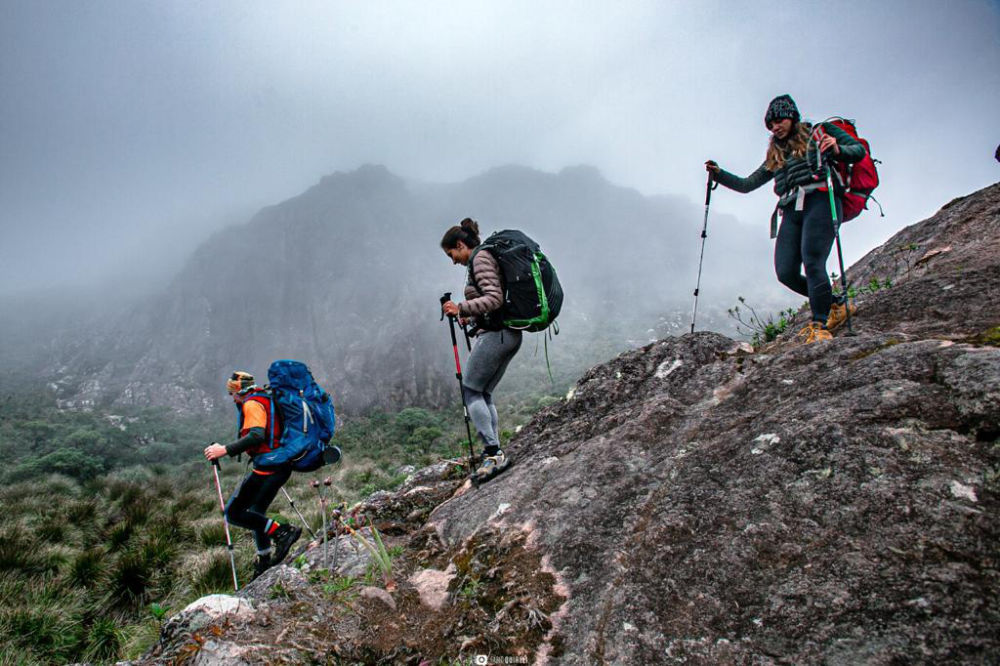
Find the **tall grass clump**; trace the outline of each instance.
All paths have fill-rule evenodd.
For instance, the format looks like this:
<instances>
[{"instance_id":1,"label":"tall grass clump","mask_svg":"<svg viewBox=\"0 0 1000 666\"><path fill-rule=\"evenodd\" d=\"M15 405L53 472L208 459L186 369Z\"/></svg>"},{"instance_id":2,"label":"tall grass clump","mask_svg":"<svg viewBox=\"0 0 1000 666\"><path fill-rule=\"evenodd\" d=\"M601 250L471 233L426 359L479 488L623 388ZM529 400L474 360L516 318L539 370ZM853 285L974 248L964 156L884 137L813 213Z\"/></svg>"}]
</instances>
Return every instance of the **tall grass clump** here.
<instances>
[{"instance_id":1,"label":"tall grass clump","mask_svg":"<svg viewBox=\"0 0 1000 666\"><path fill-rule=\"evenodd\" d=\"M87 646L83 657L89 662L106 662L115 660L121 656L124 639L124 632L112 618L103 617L95 620L88 630L86 638Z\"/></svg>"},{"instance_id":2,"label":"tall grass clump","mask_svg":"<svg viewBox=\"0 0 1000 666\"><path fill-rule=\"evenodd\" d=\"M77 655L82 641L80 617L74 611L74 605L44 599L43 595L33 596L29 603L0 609L0 653L22 656L24 663L64 663Z\"/></svg>"},{"instance_id":3,"label":"tall grass clump","mask_svg":"<svg viewBox=\"0 0 1000 666\"><path fill-rule=\"evenodd\" d=\"M68 584L74 587L85 588L92 588L101 583L105 570L106 553L100 548L90 548L90 549L78 552L69 565L66 579Z\"/></svg>"},{"instance_id":4,"label":"tall grass clump","mask_svg":"<svg viewBox=\"0 0 1000 666\"><path fill-rule=\"evenodd\" d=\"M143 549L135 549L124 553L112 563L109 570L107 591L109 608L120 609L137 609L146 603L155 569L155 563Z\"/></svg>"},{"instance_id":5,"label":"tall grass clump","mask_svg":"<svg viewBox=\"0 0 1000 666\"><path fill-rule=\"evenodd\" d=\"M213 593L224 593L231 592L233 588L232 577L232 571L228 551L225 547L215 547L185 559L184 568L189 588L194 594L194 598ZM237 571L238 579L243 583L249 580L249 568L242 557L237 559Z\"/></svg>"}]
</instances>

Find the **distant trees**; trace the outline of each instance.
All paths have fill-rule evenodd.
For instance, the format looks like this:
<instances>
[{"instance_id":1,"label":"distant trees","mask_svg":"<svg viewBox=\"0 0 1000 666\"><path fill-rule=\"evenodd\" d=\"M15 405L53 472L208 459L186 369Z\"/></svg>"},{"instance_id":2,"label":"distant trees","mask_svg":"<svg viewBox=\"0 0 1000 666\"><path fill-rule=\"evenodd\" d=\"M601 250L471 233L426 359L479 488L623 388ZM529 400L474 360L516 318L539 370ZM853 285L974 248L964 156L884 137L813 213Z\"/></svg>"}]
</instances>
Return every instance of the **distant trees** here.
<instances>
[{"instance_id":1,"label":"distant trees","mask_svg":"<svg viewBox=\"0 0 1000 666\"><path fill-rule=\"evenodd\" d=\"M47 392L40 390L5 397L0 414L0 454L7 463L0 471L0 481L26 480L55 473L86 481L106 472L135 465L160 463L175 464L196 459L203 445L231 427L219 417L181 418L164 409L148 409L113 417L97 412L60 410Z\"/></svg>"},{"instance_id":2,"label":"distant trees","mask_svg":"<svg viewBox=\"0 0 1000 666\"><path fill-rule=\"evenodd\" d=\"M429 452L436 441L440 439L444 433L441 427L441 417L425 409L412 407L401 410L395 417L394 426L398 433L400 440L404 441L406 445L423 453Z\"/></svg>"}]
</instances>

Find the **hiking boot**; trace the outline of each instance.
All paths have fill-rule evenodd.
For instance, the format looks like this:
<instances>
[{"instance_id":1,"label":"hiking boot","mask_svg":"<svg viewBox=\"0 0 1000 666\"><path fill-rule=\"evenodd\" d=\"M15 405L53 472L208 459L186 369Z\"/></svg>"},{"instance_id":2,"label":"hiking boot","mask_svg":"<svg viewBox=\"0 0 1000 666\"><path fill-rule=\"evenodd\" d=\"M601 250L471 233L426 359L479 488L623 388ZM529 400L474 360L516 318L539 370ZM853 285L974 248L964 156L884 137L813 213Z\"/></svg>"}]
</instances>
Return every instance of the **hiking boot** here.
<instances>
[{"instance_id":1,"label":"hiking boot","mask_svg":"<svg viewBox=\"0 0 1000 666\"><path fill-rule=\"evenodd\" d=\"M255 580L271 567L272 564L270 552L263 554L258 554L255 563L254 573L251 580Z\"/></svg>"},{"instance_id":2,"label":"hiking boot","mask_svg":"<svg viewBox=\"0 0 1000 666\"><path fill-rule=\"evenodd\" d=\"M290 524L286 524L277 528L272 536L272 542L275 548L274 553L271 559L271 564L274 565L281 563L288 553L292 545L298 540L302 533L302 529Z\"/></svg>"},{"instance_id":3,"label":"hiking boot","mask_svg":"<svg viewBox=\"0 0 1000 666\"><path fill-rule=\"evenodd\" d=\"M821 322L812 321L797 333L796 338L797 342L804 344L808 344L824 340L832 340L832 335Z\"/></svg>"},{"instance_id":4,"label":"hiking boot","mask_svg":"<svg viewBox=\"0 0 1000 666\"><path fill-rule=\"evenodd\" d=\"M829 316L826 325L827 330L832 331L846 322L848 314L848 307L841 303L834 303L831 307ZM858 309L852 302L849 306L851 316L853 316Z\"/></svg>"},{"instance_id":5,"label":"hiking boot","mask_svg":"<svg viewBox=\"0 0 1000 666\"><path fill-rule=\"evenodd\" d=\"M501 449L492 455L484 453L482 463L476 471L476 476L480 479L488 479L495 476L504 470L510 465L510 461Z\"/></svg>"}]
</instances>

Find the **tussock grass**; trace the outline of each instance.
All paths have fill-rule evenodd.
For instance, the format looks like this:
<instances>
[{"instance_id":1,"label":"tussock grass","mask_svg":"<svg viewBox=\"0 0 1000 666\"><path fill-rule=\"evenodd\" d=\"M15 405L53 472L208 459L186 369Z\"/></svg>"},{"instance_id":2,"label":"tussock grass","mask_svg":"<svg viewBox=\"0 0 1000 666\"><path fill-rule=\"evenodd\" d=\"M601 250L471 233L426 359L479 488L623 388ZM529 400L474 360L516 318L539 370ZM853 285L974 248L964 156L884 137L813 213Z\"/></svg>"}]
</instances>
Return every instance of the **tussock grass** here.
<instances>
[{"instance_id":1,"label":"tussock grass","mask_svg":"<svg viewBox=\"0 0 1000 666\"><path fill-rule=\"evenodd\" d=\"M136 549L124 553L111 564L108 575L108 600L110 608L134 609L144 604L148 597L155 567L155 563L144 549Z\"/></svg>"},{"instance_id":2,"label":"tussock grass","mask_svg":"<svg viewBox=\"0 0 1000 666\"><path fill-rule=\"evenodd\" d=\"M111 552L123 550L128 544L132 536L133 530L133 525L127 521L121 521L111 525L105 538L109 549Z\"/></svg>"},{"instance_id":3,"label":"tussock grass","mask_svg":"<svg viewBox=\"0 0 1000 666\"><path fill-rule=\"evenodd\" d=\"M185 558L181 566L183 571L187 588L193 592L194 598L213 593L227 593L232 591L232 572L228 552L225 546L221 546L195 553ZM246 556L237 558L237 574L242 585L249 581L250 568Z\"/></svg>"},{"instance_id":4,"label":"tussock grass","mask_svg":"<svg viewBox=\"0 0 1000 666\"><path fill-rule=\"evenodd\" d=\"M224 524L221 515L217 518L210 518L202 519L191 525L195 530L197 541L201 546L206 548L217 547L221 544L226 544Z\"/></svg>"},{"instance_id":5,"label":"tussock grass","mask_svg":"<svg viewBox=\"0 0 1000 666\"><path fill-rule=\"evenodd\" d=\"M45 663L51 661L64 661L77 652L82 638L82 621L74 612L72 606L42 594L29 597L30 603L0 609L0 653L18 653L26 659L23 663Z\"/></svg>"},{"instance_id":6,"label":"tussock grass","mask_svg":"<svg viewBox=\"0 0 1000 666\"><path fill-rule=\"evenodd\" d=\"M38 542L23 526L16 525L6 525L0 535L0 570L20 570L26 573L36 573L35 560L31 554Z\"/></svg>"},{"instance_id":7,"label":"tussock grass","mask_svg":"<svg viewBox=\"0 0 1000 666\"><path fill-rule=\"evenodd\" d=\"M159 639L161 628L161 622L152 619L134 624L120 624L121 638L121 655L127 659L136 659L140 656Z\"/></svg>"},{"instance_id":8,"label":"tussock grass","mask_svg":"<svg viewBox=\"0 0 1000 666\"><path fill-rule=\"evenodd\" d=\"M77 553L70 563L66 576L67 583L73 587L94 588L100 584L106 571L106 554L103 549L95 547Z\"/></svg>"},{"instance_id":9,"label":"tussock grass","mask_svg":"<svg viewBox=\"0 0 1000 666\"><path fill-rule=\"evenodd\" d=\"M72 530L68 519L65 514L58 512L53 512L46 515L40 520L36 529L36 534L38 539L44 542L51 543L61 543L66 541Z\"/></svg>"},{"instance_id":10,"label":"tussock grass","mask_svg":"<svg viewBox=\"0 0 1000 666\"><path fill-rule=\"evenodd\" d=\"M66 508L66 516L67 520L74 524L78 525L93 522L97 516L98 502L93 498L83 498L69 502Z\"/></svg>"},{"instance_id":11,"label":"tussock grass","mask_svg":"<svg viewBox=\"0 0 1000 666\"><path fill-rule=\"evenodd\" d=\"M87 647L84 653L84 657L87 661L96 662L114 661L121 653L124 641L125 634L119 627L115 620L106 617L96 619L89 629L86 636Z\"/></svg>"}]
</instances>

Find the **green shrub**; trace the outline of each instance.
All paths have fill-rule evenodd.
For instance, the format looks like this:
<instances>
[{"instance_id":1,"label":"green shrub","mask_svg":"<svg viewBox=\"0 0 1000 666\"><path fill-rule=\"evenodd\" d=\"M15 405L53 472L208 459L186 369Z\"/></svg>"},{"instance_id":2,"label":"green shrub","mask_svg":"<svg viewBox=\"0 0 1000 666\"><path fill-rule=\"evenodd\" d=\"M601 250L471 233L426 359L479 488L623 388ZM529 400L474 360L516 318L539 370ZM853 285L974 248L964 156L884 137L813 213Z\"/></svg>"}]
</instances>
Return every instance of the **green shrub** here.
<instances>
[{"instance_id":1,"label":"green shrub","mask_svg":"<svg viewBox=\"0 0 1000 666\"><path fill-rule=\"evenodd\" d=\"M35 477L53 473L63 474L79 480L92 479L105 470L101 460L80 450L61 448L46 455L36 458L31 458L18 465L17 473L26 477Z\"/></svg>"},{"instance_id":2,"label":"green shrub","mask_svg":"<svg viewBox=\"0 0 1000 666\"><path fill-rule=\"evenodd\" d=\"M424 453L428 452L437 440L443 436L444 432L438 426L420 426L415 429L406 440L408 445Z\"/></svg>"}]
</instances>

